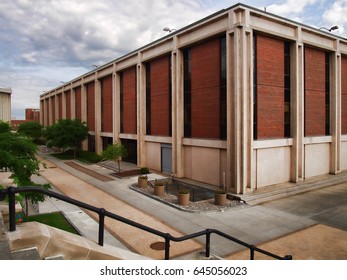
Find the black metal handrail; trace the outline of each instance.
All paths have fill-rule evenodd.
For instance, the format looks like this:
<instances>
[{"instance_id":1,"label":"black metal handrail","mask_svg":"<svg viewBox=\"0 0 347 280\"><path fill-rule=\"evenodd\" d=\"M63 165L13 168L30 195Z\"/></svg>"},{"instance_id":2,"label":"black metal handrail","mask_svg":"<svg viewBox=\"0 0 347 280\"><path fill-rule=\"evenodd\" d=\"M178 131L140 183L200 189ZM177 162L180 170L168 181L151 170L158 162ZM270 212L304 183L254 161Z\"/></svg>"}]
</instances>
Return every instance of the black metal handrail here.
<instances>
[{"instance_id":1,"label":"black metal handrail","mask_svg":"<svg viewBox=\"0 0 347 280\"><path fill-rule=\"evenodd\" d=\"M103 247L104 241L104 226L105 217L108 217L117 220L126 224L148 232L161 237L165 239L165 260L169 260L170 256L170 241L180 242L206 235L205 254L207 258L210 256L210 250L211 242L210 238L213 233L218 235L243 246L250 250L250 260L254 260L254 254L256 251L276 259L283 260L292 260L292 255L287 255L283 257L277 255L249 244L222 232L216 229L208 229L198 232L180 237L174 237L169 233L165 233L113 213L108 211L103 208L99 208L72 198L66 196L55 192L38 187L32 186L26 187L10 187L0 190L0 200L4 200L8 194L9 200L9 231L16 231L15 198L15 193L36 192L44 194L96 213L99 215L99 229L98 244Z\"/></svg>"}]
</instances>

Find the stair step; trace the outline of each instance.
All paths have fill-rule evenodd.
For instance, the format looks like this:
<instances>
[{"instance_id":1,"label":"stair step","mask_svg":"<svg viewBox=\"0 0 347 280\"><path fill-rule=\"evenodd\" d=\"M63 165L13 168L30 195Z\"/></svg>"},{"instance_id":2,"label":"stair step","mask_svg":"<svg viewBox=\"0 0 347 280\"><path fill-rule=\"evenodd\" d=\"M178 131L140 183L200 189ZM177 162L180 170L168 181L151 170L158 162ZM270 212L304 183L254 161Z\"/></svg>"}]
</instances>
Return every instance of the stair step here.
<instances>
[{"instance_id":1,"label":"stair step","mask_svg":"<svg viewBox=\"0 0 347 280\"><path fill-rule=\"evenodd\" d=\"M205 256L205 252L203 251L199 251L201 252L194 252L186 255L180 256L176 258L173 258L173 260L221 260L224 258L221 258L212 254L211 253L209 258L206 258Z\"/></svg>"},{"instance_id":2,"label":"stair step","mask_svg":"<svg viewBox=\"0 0 347 280\"><path fill-rule=\"evenodd\" d=\"M64 260L64 259L63 255L55 255L57 256L53 256L44 258L44 260Z\"/></svg>"},{"instance_id":3,"label":"stair step","mask_svg":"<svg viewBox=\"0 0 347 280\"><path fill-rule=\"evenodd\" d=\"M9 260L11 259L11 255L10 248L8 242L9 241L0 241L0 260Z\"/></svg>"},{"instance_id":4,"label":"stair step","mask_svg":"<svg viewBox=\"0 0 347 280\"><path fill-rule=\"evenodd\" d=\"M12 260L41 260L41 258L36 247L34 248L30 248L22 250L15 251L11 253Z\"/></svg>"}]
</instances>

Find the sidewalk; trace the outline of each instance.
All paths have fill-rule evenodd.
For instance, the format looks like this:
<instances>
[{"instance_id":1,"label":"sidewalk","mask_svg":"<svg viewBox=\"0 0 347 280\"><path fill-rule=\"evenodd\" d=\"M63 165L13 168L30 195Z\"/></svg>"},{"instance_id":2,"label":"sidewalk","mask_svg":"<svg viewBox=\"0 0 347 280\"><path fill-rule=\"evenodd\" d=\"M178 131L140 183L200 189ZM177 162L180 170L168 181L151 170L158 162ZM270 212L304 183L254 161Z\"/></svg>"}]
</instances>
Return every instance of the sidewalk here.
<instances>
[{"instance_id":1,"label":"sidewalk","mask_svg":"<svg viewBox=\"0 0 347 280\"><path fill-rule=\"evenodd\" d=\"M271 252L281 255L291 254L295 259L307 257L299 253L311 248L299 233L304 234L306 230L310 232L309 236L312 243L317 244L314 254L310 255L312 259L347 259L347 184L345 183L266 203L260 205L240 207L223 212L205 213L190 213L181 211L131 190L128 186L136 182L137 177L121 179L116 178L108 182L103 182L77 170L52 157L47 157L48 169L44 170L41 174L64 193L75 198L97 206L101 206L110 211L163 231L169 232L176 237L193 233L208 228L215 228L251 244L257 245L278 242ZM136 231L124 225L108 221L107 226L109 231L128 247L132 250L153 258L162 259L163 251L159 252L150 248L154 243L164 241L158 239L143 232ZM240 246L220 237L212 235L211 240L211 253L222 257L233 258L232 254L244 250ZM204 243L204 238L199 238L194 242L172 243L171 256L174 257L205 249L199 242ZM85 166L104 175L108 175L114 171L96 165ZM317 237L329 239L330 253L326 255L326 244L319 243ZM279 238L292 237L295 245L290 245ZM323 227L315 226L323 223Z\"/></svg>"}]
</instances>

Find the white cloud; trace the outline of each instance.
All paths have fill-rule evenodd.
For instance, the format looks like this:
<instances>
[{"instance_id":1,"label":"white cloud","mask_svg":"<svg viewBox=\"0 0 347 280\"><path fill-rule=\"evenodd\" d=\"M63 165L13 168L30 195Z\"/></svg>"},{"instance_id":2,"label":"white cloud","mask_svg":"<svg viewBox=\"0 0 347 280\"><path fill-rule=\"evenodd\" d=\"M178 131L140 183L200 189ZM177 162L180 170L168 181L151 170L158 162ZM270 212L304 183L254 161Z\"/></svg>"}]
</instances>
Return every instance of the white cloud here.
<instances>
[{"instance_id":1,"label":"white cloud","mask_svg":"<svg viewBox=\"0 0 347 280\"><path fill-rule=\"evenodd\" d=\"M305 8L309 5L315 4L318 0L300 0L302 1L294 0L288 0L281 4L275 4L269 5L267 9L269 12L284 16L286 15L293 14L298 14L304 11Z\"/></svg>"},{"instance_id":2,"label":"white cloud","mask_svg":"<svg viewBox=\"0 0 347 280\"><path fill-rule=\"evenodd\" d=\"M9 0L0 0L0 35L2 39L0 46L0 84L12 86L13 91L12 102L14 108L30 106L38 107L39 100L38 93L58 86L61 81L68 81L92 69L92 64L101 65L168 34L163 31L164 27L179 29L221 9L230 7L237 2L229 0L115 0ZM260 8L267 7L267 11L279 15L311 25L333 25L338 24L341 29L337 30L342 34L346 20L346 0L338 0L333 4L331 0L276 0L243 0L248 5ZM320 13L316 13L319 5ZM329 10L324 13L328 6Z\"/></svg>"},{"instance_id":3,"label":"white cloud","mask_svg":"<svg viewBox=\"0 0 347 280\"><path fill-rule=\"evenodd\" d=\"M323 17L324 22L328 27L336 25L340 28L336 31L341 35L345 33L345 27L347 24L347 16L346 18L347 10L347 0L338 0L333 3L329 9L324 12Z\"/></svg>"}]
</instances>

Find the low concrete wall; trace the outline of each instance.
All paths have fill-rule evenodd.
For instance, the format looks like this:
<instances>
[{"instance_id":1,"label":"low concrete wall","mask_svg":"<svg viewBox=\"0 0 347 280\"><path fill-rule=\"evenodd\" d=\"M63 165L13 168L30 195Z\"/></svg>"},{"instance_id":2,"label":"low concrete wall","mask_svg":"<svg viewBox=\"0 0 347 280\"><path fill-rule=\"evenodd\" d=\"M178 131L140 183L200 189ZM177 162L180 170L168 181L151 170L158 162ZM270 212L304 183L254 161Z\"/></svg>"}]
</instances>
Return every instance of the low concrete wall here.
<instances>
[{"instance_id":1,"label":"low concrete wall","mask_svg":"<svg viewBox=\"0 0 347 280\"><path fill-rule=\"evenodd\" d=\"M11 251L16 251L36 247L41 258L43 259L56 256L62 256L64 260L144 260L150 258L114 247L108 245L100 246L94 242L83 237L52 227L36 222L29 222L18 225L16 231L7 233L10 245Z\"/></svg>"}]
</instances>

